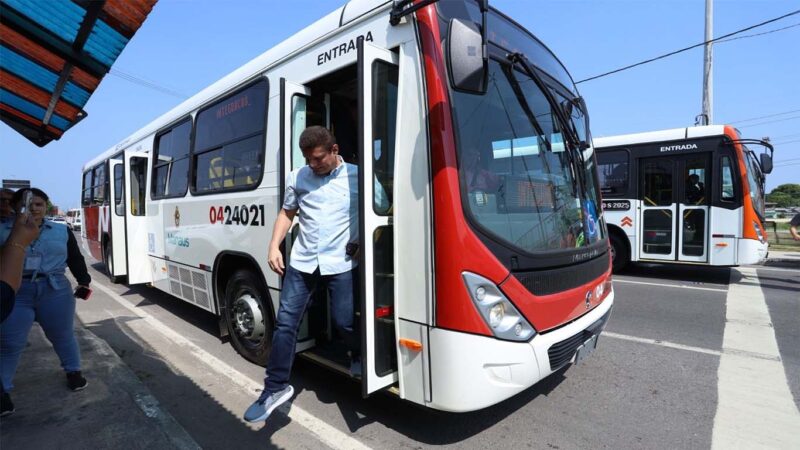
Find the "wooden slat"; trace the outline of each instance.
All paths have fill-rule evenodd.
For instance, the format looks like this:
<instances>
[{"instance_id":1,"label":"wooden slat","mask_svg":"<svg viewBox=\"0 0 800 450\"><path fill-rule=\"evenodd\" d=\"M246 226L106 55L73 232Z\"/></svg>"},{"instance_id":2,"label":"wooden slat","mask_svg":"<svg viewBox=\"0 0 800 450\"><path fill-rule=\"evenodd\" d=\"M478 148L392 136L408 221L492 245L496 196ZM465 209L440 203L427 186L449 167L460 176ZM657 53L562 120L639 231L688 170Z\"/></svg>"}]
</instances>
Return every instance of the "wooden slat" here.
<instances>
[{"instance_id":1,"label":"wooden slat","mask_svg":"<svg viewBox=\"0 0 800 450\"><path fill-rule=\"evenodd\" d=\"M53 53L4 24L0 23L0 42L12 49L43 66L52 70L57 73L61 72L65 63L64 59ZM78 85L86 89L90 92L94 91L99 83L99 79L78 68L74 68L70 78Z\"/></svg>"},{"instance_id":2,"label":"wooden slat","mask_svg":"<svg viewBox=\"0 0 800 450\"><path fill-rule=\"evenodd\" d=\"M103 15L101 15L101 19L124 36L130 39L138 29L151 11L157 0L108 0L103 8Z\"/></svg>"},{"instance_id":3,"label":"wooden slat","mask_svg":"<svg viewBox=\"0 0 800 450\"><path fill-rule=\"evenodd\" d=\"M46 109L49 103L51 94L6 71L0 69L0 83L4 88L33 103ZM59 101L54 109L56 113L71 122L75 121L79 110L73 106L63 101Z\"/></svg>"},{"instance_id":4,"label":"wooden slat","mask_svg":"<svg viewBox=\"0 0 800 450\"><path fill-rule=\"evenodd\" d=\"M41 121L34 118L5 104L0 103L0 110L21 119L30 124L31 128L36 129L41 129ZM62 131L52 126L46 126L47 133L48 132L57 138L61 136L64 133Z\"/></svg>"}]
</instances>

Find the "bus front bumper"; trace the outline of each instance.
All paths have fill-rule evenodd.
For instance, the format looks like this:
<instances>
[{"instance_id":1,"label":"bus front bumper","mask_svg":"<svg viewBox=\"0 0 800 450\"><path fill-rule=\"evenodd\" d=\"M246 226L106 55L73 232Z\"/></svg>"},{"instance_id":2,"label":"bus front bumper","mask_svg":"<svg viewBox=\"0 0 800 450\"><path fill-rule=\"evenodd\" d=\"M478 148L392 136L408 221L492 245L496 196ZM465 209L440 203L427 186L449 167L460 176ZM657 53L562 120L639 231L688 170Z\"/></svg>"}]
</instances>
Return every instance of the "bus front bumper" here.
<instances>
[{"instance_id":1,"label":"bus front bumper","mask_svg":"<svg viewBox=\"0 0 800 450\"><path fill-rule=\"evenodd\" d=\"M431 401L425 404L432 408L454 412L464 412L477 410L496 404L525 390L559 369L575 361L577 348L599 335L609 316L614 302L613 289L603 302L585 315L558 329L536 336L530 342L520 343L436 328L430 329L431 387ZM551 368L551 360L562 362ZM555 355L547 354L552 347ZM595 340L586 345L596 345Z\"/></svg>"},{"instance_id":2,"label":"bus front bumper","mask_svg":"<svg viewBox=\"0 0 800 450\"><path fill-rule=\"evenodd\" d=\"M739 239L738 248L738 265L760 264L766 261L768 250L768 243L759 241L754 239Z\"/></svg>"}]
</instances>

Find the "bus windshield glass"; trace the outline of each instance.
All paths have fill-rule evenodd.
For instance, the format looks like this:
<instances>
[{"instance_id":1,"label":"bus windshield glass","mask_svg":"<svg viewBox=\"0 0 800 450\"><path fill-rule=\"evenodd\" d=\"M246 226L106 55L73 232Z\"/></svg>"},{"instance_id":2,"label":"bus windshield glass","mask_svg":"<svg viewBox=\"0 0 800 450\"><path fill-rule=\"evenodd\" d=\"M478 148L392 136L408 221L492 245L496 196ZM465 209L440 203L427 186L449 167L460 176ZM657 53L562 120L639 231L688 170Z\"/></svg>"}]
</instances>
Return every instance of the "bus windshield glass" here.
<instances>
[{"instance_id":1,"label":"bus windshield glass","mask_svg":"<svg viewBox=\"0 0 800 450\"><path fill-rule=\"evenodd\" d=\"M746 171L752 205L759 216L759 219L763 222L765 218L765 198L763 188L763 177L761 173L760 165L756 159L754 152L743 146L746 162Z\"/></svg>"},{"instance_id":2,"label":"bus windshield glass","mask_svg":"<svg viewBox=\"0 0 800 450\"><path fill-rule=\"evenodd\" d=\"M579 165L580 160L595 162L592 153L583 159L565 135L553 109L546 96L532 79L516 65L491 58L489 63L488 90L485 96L454 92L453 105L459 144L459 171L466 212L482 230L516 248L529 253L583 247L602 239L594 166ZM569 126L578 133L586 135L581 114L573 112Z\"/></svg>"}]
</instances>

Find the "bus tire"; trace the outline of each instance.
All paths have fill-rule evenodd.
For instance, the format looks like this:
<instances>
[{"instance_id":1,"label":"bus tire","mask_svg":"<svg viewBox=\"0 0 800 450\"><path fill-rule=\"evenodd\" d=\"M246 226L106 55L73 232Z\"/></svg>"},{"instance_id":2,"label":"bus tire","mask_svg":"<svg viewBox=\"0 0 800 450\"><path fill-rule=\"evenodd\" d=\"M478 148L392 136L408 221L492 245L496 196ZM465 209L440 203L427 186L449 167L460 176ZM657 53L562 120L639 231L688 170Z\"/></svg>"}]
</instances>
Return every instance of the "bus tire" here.
<instances>
[{"instance_id":1,"label":"bus tire","mask_svg":"<svg viewBox=\"0 0 800 450\"><path fill-rule=\"evenodd\" d=\"M614 273L618 273L625 269L625 267L630 263L630 256L628 248L625 242L614 233L610 233L611 248L612 256L612 269Z\"/></svg>"},{"instance_id":2,"label":"bus tire","mask_svg":"<svg viewBox=\"0 0 800 450\"><path fill-rule=\"evenodd\" d=\"M260 280L254 273L248 270L238 270L227 281L225 292L225 318L231 342L236 351L248 360L262 366L266 366L270 352L274 323L270 308L266 307L269 297Z\"/></svg>"},{"instance_id":3,"label":"bus tire","mask_svg":"<svg viewBox=\"0 0 800 450\"><path fill-rule=\"evenodd\" d=\"M104 246L103 261L105 266L105 270L110 282L114 284L119 284L121 281L121 277L113 275L113 261L111 252L110 243L107 242Z\"/></svg>"}]
</instances>

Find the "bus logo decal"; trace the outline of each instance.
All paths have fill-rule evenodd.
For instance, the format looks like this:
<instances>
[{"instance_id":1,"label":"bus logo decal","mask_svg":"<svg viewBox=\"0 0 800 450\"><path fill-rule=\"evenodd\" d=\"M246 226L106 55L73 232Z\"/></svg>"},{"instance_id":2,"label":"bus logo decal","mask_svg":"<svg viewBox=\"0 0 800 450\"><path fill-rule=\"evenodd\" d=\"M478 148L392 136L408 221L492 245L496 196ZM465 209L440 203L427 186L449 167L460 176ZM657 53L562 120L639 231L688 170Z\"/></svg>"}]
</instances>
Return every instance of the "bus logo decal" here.
<instances>
[{"instance_id":1,"label":"bus logo decal","mask_svg":"<svg viewBox=\"0 0 800 450\"><path fill-rule=\"evenodd\" d=\"M174 219L175 227L179 227L180 223L180 212L178 206L176 206L175 209L174 215Z\"/></svg>"},{"instance_id":2,"label":"bus logo decal","mask_svg":"<svg viewBox=\"0 0 800 450\"><path fill-rule=\"evenodd\" d=\"M585 303L586 309L590 309L591 305L592 292L591 290L587 292L585 298Z\"/></svg>"},{"instance_id":3,"label":"bus logo decal","mask_svg":"<svg viewBox=\"0 0 800 450\"><path fill-rule=\"evenodd\" d=\"M624 226L631 227L632 227L632 220L630 217L626 216L622 218L621 222L621 226L626 227Z\"/></svg>"}]
</instances>

